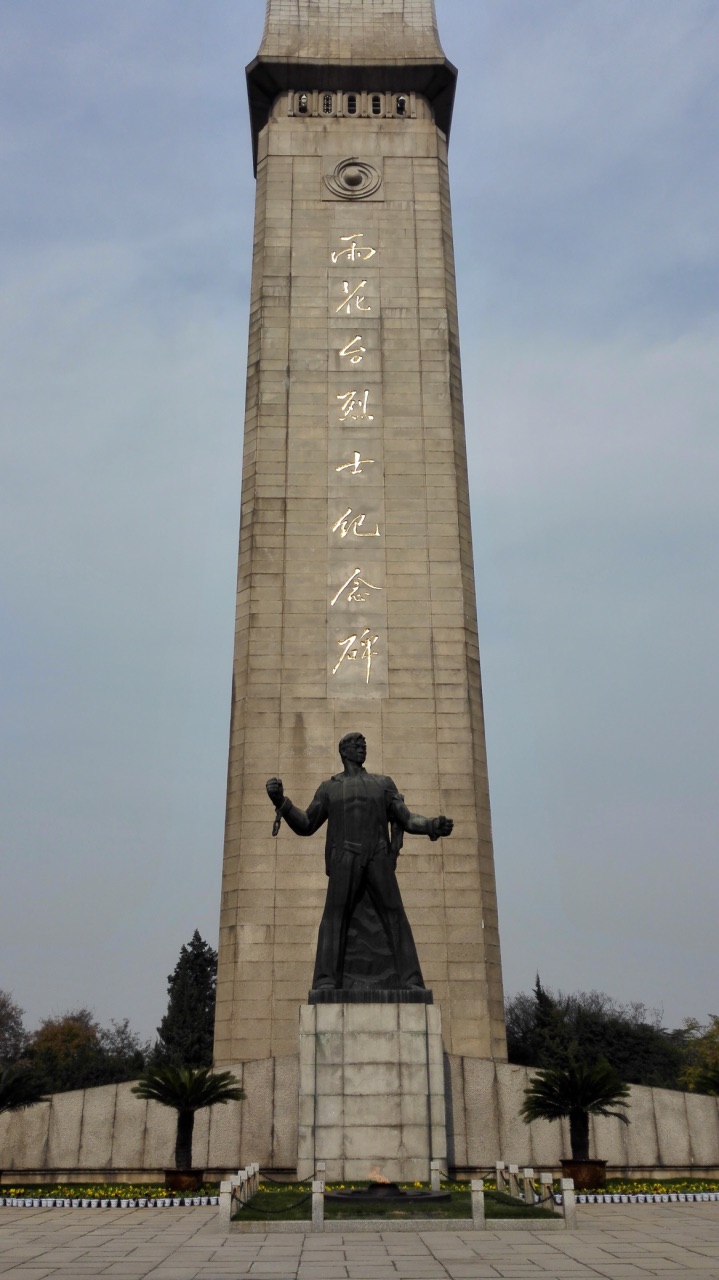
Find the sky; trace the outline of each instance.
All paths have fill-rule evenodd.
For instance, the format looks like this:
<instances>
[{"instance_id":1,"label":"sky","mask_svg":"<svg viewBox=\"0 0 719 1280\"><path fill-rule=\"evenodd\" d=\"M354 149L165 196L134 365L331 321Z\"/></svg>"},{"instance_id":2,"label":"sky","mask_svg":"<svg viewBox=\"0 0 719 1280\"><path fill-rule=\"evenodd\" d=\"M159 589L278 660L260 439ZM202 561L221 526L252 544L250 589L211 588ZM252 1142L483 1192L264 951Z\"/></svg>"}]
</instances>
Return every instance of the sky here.
<instances>
[{"instance_id":1,"label":"sky","mask_svg":"<svg viewBox=\"0 0 719 1280\"><path fill-rule=\"evenodd\" d=\"M719 1011L716 981L718 792L719 188L719 6L702 0L437 0L441 39L460 76L450 154L480 632L505 990L529 990L538 970L545 985L567 991L597 989L662 1010L666 1026ZM5 0L0 13L0 386L0 846L0 983L26 1011L26 1025L82 1005L152 1036L166 1006L166 978L194 928L216 945L225 795L254 183L243 71L262 36L263 0Z\"/></svg>"}]
</instances>

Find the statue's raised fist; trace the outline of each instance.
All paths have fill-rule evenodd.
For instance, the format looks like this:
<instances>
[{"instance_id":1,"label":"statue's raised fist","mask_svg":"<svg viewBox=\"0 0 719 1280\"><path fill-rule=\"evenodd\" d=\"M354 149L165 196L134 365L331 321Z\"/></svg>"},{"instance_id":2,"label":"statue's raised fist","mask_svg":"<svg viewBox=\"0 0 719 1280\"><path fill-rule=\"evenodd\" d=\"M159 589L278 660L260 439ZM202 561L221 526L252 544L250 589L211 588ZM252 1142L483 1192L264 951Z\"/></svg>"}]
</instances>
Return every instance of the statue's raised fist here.
<instances>
[{"instance_id":1,"label":"statue's raised fist","mask_svg":"<svg viewBox=\"0 0 719 1280\"><path fill-rule=\"evenodd\" d=\"M282 780L276 777L268 779L266 785L266 789L269 797L276 808L280 807L284 799L284 793Z\"/></svg>"}]
</instances>

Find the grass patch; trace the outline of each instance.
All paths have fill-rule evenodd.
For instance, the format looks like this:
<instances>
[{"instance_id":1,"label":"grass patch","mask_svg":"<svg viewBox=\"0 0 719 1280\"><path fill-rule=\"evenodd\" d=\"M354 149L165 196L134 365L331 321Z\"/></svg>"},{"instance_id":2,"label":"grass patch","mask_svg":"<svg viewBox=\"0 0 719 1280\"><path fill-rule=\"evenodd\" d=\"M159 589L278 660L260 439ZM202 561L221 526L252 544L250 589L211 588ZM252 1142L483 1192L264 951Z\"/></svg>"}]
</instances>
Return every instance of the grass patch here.
<instances>
[{"instance_id":1,"label":"grass patch","mask_svg":"<svg viewBox=\"0 0 719 1280\"><path fill-rule=\"evenodd\" d=\"M363 1204L325 1200L325 1220L369 1219L386 1221L414 1219L448 1220L472 1218L471 1197L467 1183L446 1185L452 1193L451 1201L387 1202L379 1201ZM307 1221L311 1219L311 1183L292 1183L278 1187L261 1184L260 1189L248 1206L237 1211L233 1216L234 1220L250 1220ZM490 1192L485 1194L486 1218L550 1218L554 1216L550 1211L532 1207L525 1207L523 1203L500 1193ZM368 1185L367 1184L328 1184L328 1190L347 1190ZM399 1184L410 1191L417 1184Z\"/></svg>"}]
</instances>

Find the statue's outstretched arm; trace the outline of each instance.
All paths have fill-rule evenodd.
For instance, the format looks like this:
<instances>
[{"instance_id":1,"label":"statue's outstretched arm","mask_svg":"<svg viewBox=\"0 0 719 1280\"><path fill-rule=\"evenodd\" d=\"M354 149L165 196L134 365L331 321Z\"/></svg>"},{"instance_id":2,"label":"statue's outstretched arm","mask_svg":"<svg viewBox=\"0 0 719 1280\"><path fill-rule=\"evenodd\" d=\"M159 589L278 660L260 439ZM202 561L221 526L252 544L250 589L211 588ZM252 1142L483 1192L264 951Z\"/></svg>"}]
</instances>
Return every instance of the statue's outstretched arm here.
<instances>
[{"instance_id":1,"label":"statue's outstretched arm","mask_svg":"<svg viewBox=\"0 0 719 1280\"><path fill-rule=\"evenodd\" d=\"M400 795L396 792L391 803L391 816L402 828L407 834L428 836L432 841L451 835L453 828L453 820L442 815L432 819L410 812Z\"/></svg>"},{"instance_id":2,"label":"statue's outstretched arm","mask_svg":"<svg viewBox=\"0 0 719 1280\"><path fill-rule=\"evenodd\" d=\"M328 818L328 809L326 789L320 785L306 812L300 809L284 794L281 779L273 778L268 781L267 786L268 795L276 807L277 815L285 821L292 831L301 836L312 836Z\"/></svg>"}]
</instances>

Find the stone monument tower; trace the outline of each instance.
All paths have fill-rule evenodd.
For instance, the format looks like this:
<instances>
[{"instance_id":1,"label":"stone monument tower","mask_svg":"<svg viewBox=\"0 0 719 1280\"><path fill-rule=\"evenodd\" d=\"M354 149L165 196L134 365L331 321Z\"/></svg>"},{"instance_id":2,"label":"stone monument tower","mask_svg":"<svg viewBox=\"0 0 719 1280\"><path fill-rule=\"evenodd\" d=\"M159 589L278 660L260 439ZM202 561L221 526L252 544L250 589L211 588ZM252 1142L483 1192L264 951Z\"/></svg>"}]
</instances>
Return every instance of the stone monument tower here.
<instances>
[{"instance_id":1,"label":"stone monument tower","mask_svg":"<svg viewBox=\"0 0 719 1280\"><path fill-rule=\"evenodd\" d=\"M274 837L264 781L276 774L296 803L306 807L321 780L338 771L337 740L353 730L365 734L371 769L396 779L410 809L452 815L452 839L405 841L397 874L427 987L440 1010L445 1052L472 1058L506 1058L499 942L480 677L447 158L456 74L439 45L433 0L268 0L263 42L248 76L257 182L231 730L218 980L215 1054L217 1065L291 1057L298 1051L298 1010L307 1000L325 891L324 832L298 842L284 828Z\"/></svg>"}]
</instances>

